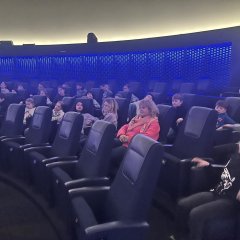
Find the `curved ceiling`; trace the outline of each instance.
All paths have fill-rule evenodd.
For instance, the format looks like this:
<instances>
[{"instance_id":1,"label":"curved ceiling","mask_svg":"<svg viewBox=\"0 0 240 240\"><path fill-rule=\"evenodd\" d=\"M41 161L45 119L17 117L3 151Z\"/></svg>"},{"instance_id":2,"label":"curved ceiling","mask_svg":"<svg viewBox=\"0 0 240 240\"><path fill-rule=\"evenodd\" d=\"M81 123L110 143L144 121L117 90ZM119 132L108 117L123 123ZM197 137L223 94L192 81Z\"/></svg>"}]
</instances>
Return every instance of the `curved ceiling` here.
<instances>
[{"instance_id":1,"label":"curved ceiling","mask_svg":"<svg viewBox=\"0 0 240 240\"><path fill-rule=\"evenodd\" d=\"M41 44L54 44L77 43L86 42L86 37L88 32L94 32L100 41L110 41L134 39L146 38L163 36L217 29L236 26L240 26L240 13L239 15L240 4L240 0L143 0L41 0L1 0L0 15L0 27L1 31L0 40L11 40L16 44L30 43Z\"/></svg>"}]
</instances>

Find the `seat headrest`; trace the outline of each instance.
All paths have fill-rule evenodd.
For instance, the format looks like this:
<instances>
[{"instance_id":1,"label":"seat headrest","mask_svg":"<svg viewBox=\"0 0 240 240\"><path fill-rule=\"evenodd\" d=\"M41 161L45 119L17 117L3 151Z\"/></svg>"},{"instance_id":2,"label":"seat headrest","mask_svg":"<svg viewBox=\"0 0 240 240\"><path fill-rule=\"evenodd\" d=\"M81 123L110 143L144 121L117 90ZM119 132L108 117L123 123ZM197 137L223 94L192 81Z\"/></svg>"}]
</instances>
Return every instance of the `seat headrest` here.
<instances>
[{"instance_id":1,"label":"seat headrest","mask_svg":"<svg viewBox=\"0 0 240 240\"><path fill-rule=\"evenodd\" d=\"M199 138L201 135L202 131L209 116L209 114L215 110L203 107L193 106L189 111L186 122L184 130L184 134L191 137L195 138Z\"/></svg>"},{"instance_id":2,"label":"seat headrest","mask_svg":"<svg viewBox=\"0 0 240 240\"><path fill-rule=\"evenodd\" d=\"M122 175L133 185L137 180L147 154L148 154L150 149L153 145L158 144L158 142L142 134L137 134L132 140L129 146L123 161L122 171Z\"/></svg>"}]
</instances>

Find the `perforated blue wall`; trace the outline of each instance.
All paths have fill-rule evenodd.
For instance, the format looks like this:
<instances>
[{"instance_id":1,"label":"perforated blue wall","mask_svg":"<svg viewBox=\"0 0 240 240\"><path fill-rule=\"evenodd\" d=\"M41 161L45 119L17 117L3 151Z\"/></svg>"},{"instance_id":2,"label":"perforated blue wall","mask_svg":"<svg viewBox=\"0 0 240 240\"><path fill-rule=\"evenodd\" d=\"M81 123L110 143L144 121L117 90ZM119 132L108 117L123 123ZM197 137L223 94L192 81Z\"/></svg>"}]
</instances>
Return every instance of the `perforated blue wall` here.
<instances>
[{"instance_id":1,"label":"perforated blue wall","mask_svg":"<svg viewBox=\"0 0 240 240\"><path fill-rule=\"evenodd\" d=\"M143 52L133 52L113 53L90 55L66 56L10 57L0 57L0 76L7 76L14 79L25 80L35 79L38 80L80 80L97 80L99 83L114 79L124 82L135 80L146 82L151 80L170 81L180 79L185 82L196 81L203 78L211 80L212 89L219 90L228 84L230 80L231 66L232 44L229 42L225 43L205 46L198 46L179 49L160 49Z\"/></svg>"}]
</instances>

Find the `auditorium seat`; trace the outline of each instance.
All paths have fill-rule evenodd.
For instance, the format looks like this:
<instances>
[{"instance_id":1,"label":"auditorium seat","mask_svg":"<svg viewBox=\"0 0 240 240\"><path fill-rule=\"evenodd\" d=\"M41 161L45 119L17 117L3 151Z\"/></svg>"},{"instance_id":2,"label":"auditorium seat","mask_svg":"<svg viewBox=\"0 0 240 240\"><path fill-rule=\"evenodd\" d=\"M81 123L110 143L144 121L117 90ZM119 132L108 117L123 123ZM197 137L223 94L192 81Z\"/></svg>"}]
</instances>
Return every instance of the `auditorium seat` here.
<instances>
[{"instance_id":1,"label":"auditorium seat","mask_svg":"<svg viewBox=\"0 0 240 240\"><path fill-rule=\"evenodd\" d=\"M174 120L175 120L176 110L176 109L169 105L159 104L157 106L159 110L159 114L158 118L160 126L160 132L159 141L162 143L166 143L167 141L167 137L169 130L172 125Z\"/></svg>"},{"instance_id":2,"label":"auditorium seat","mask_svg":"<svg viewBox=\"0 0 240 240\"><path fill-rule=\"evenodd\" d=\"M110 187L92 187L80 188L69 190L69 193L72 199L73 216L75 231L79 240L92 239L101 239L116 240L131 240L136 239L141 240L145 239L149 226L146 220L152 199L152 195L156 185L157 180L160 170L162 154L162 148L161 144L143 135L137 134L133 139L129 147L115 178Z\"/></svg>"},{"instance_id":3,"label":"auditorium seat","mask_svg":"<svg viewBox=\"0 0 240 240\"><path fill-rule=\"evenodd\" d=\"M45 106L38 106L35 111L29 128L25 136L22 136L4 139L3 142L2 153L4 150L4 156L6 156L5 162L9 167L14 169L16 174L19 176L23 176L24 169L26 166L24 160L24 149L35 146L42 146L47 144L48 142L51 129L51 122L52 112L50 108Z\"/></svg>"},{"instance_id":4,"label":"auditorium seat","mask_svg":"<svg viewBox=\"0 0 240 240\"><path fill-rule=\"evenodd\" d=\"M201 157L207 157L211 156L215 129L217 118L217 114L215 110L202 107L192 107L186 117L183 124L180 128L175 141L173 145L165 146L165 151L162 163L162 169L158 184L158 194L157 199L167 207L171 208L171 204L175 202L175 200L188 194L190 186L191 178L190 180L191 159L196 156ZM161 196L166 196L162 198Z\"/></svg>"},{"instance_id":5,"label":"auditorium seat","mask_svg":"<svg viewBox=\"0 0 240 240\"><path fill-rule=\"evenodd\" d=\"M35 107L42 106L46 106L47 104L47 97L45 96L39 95L35 95L32 97L35 105Z\"/></svg>"},{"instance_id":6,"label":"auditorium seat","mask_svg":"<svg viewBox=\"0 0 240 240\"><path fill-rule=\"evenodd\" d=\"M63 106L63 111L66 112L67 112L72 110L75 99L75 97L63 97L62 101L63 103L62 108Z\"/></svg>"},{"instance_id":7,"label":"auditorium seat","mask_svg":"<svg viewBox=\"0 0 240 240\"><path fill-rule=\"evenodd\" d=\"M69 205L69 201L68 190L74 188L84 187L88 186L109 185L110 183L107 177L109 169L110 162L110 158L109 149L111 149L113 144L113 140L116 132L115 126L105 121L99 120L94 123L91 129L79 159L78 160L57 162L49 164L47 164L51 178L52 182L47 182L46 178L42 180L44 180L46 185L53 184L54 195L52 199L51 191L46 194L50 196L49 200L55 202L58 208L59 212L63 213L64 219L68 219L70 209Z\"/></svg>"},{"instance_id":8,"label":"auditorium seat","mask_svg":"<svg viewBox=\"0 0 240 240\"><path fill-rule=\"evenodd\" d=\"M22 104L10 104L7 110L7 112L4 120L1 127L0 132L0 152L1 150L0 160L1 168L3 167L4 169L4 165L2 165L3 159L6 159L6 157L3 152L2 149L3 143L2 141L7 138L18 137L16 136L21 136L23 129L23 121L25 106Z\"/></svg>"},{"instance_id":9,"label":"auditorium seat","mask_svg":"<svg viewBox=\"0 0 240 240\"><path fill-rule=\"evenodd\" d=\"M25 174L29 183L32 179L39 190L43 189L48 186L42 186L43 181L42 180L46 173L45 165L52 162L56 161L61 158L63 160L67 160L69 156L75 156L78 150L79 146L79 141L82 128L83 121L83 117L81 114L74 112L67 112L64 116L61 122L57 132L56 136L52 145L45 146L39 147L31 147L25 150L25 161L28 166L25 170Z\"/></svg>"},{"instance_id":10,"label":"auditorium seat","mask_svg":"<svg viewBox=\"0 0 240 240\"><path fill-rule=\"evenodd\" d=\"M228 104L228 107L227 112L230 117L235 121L237 122L235 123L240 123L240 97L226 97L225 100Z\"/></svg>"},{"instance_id":11,"label":"auditorium seat","mask_svg":"<svg viewBox=\"0 0 240 240\"><path fill-rule=\"evenodd\" d=\"M122 127L123 125L127 123L128 115L128 113L130 101L128 98L118 98L120 97L116 98L115 99L118 105L118 112L117 110L118 116L118 129Z\"/></svg>"}]
</instances>

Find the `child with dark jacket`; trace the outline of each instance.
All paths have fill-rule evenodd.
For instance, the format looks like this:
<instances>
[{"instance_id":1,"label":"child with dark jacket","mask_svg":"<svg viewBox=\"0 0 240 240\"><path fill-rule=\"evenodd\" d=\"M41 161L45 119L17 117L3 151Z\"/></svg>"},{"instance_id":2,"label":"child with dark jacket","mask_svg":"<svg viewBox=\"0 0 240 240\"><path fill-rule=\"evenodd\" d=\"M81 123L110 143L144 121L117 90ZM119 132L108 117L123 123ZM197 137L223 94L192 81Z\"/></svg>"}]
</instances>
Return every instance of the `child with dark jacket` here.
<instances>
[{"instance_id":1,"label":"child with dark jacket","mask_svg":"<svg viewBox=\"0 0 240 240\"><path fill-rule=\"evenodd\" d=\"M227 102L223 100L218 100L216 104L215 109L218 113L218 117L216 125L216 129L220 129L226 124L235 124L236 122L230 117L229 116L227 113L228 104Z\"/></svg>"},{"instance_id":2,"label":"child with dark jacket","mask_svg":"<svg viewBox=\"0 0 240 240\"><path fill-rule=\"evenodd\" d=\"M184 106L183 105L183 97L181 94L177 93L172 96L172 107L175 108L176 113L175 114L175 118L169 131L168 135L168 139L169 143L171 143L173 142L175 138L179 128L185 117L187 112Z\"/></svg>"}]
</instances>

